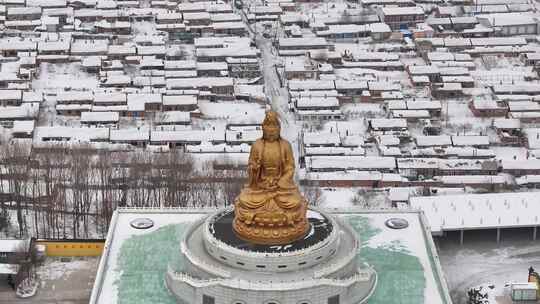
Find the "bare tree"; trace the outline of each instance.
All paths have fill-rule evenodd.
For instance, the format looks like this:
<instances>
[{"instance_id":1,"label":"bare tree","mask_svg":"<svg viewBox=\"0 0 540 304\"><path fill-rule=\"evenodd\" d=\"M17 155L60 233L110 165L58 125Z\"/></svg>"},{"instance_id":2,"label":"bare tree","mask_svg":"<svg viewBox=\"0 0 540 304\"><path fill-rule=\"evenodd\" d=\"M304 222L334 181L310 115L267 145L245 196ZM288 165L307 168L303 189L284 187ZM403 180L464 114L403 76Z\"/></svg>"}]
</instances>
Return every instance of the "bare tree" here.
<instances>
[{"instance_id":1,"label":"bare tree","mask_svg":"<svg viewBox=\"0 0 540 304\"><path fill-rule=\"evenodd\" d=\"M27 234L26 219L23 214L23 210L27 197L26 189L27 183L27 174L29 145L17 143L11 143L0 146L0 155L1 163L3 167L5 176L11 194L11 208L15 209L17 216L17 221L19 230L18 237L22 237Z\"/></svg>"},{"instance_id":2,"label":"bare tree","mask_svg":"<svg viewBox=\"0 0 540 304\"><path fill-rule=\"evenodd\" d=\"M306 199L307 200L309 205L314 206L319 206L323 201L324 203L324 196L319 186L304 186L302 189L303 194Z\"/></svg>"}]
</instances>

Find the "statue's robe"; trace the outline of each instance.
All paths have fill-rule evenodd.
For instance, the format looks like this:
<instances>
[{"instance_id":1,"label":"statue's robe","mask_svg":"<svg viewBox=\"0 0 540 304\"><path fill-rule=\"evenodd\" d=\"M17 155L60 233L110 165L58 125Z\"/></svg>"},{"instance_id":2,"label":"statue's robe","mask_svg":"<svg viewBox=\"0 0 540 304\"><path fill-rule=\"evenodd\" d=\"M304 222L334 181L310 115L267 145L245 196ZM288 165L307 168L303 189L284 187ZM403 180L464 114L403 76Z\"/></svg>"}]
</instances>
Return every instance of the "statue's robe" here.
<instances>
[{"instance_id":1,"label":"statue's robe","mask_svg":"<svg viewBox=\"0 0 540 304\"><path fill-rule=\"evenodd\" d=\"M271 208L275 204L278 208L292 211L287 215L289 223L302 215L296 213L294 209L302 209L301 204L305 202L293 180L295 167L294 158L291 146L289 142L280 138L279 143L280 160L277 165L279 178L277 184L277 189L273 190L263 188L265 184L262 177L264 168L263 160L265 151L265 139L259 139L252 145L250 153L248 167L249 179L248 183L241 192L238 198L237 207L239 212L246 221L250 222L256 214L258 209L265 207L266 209Z\"/></svg>"}]
</instances>

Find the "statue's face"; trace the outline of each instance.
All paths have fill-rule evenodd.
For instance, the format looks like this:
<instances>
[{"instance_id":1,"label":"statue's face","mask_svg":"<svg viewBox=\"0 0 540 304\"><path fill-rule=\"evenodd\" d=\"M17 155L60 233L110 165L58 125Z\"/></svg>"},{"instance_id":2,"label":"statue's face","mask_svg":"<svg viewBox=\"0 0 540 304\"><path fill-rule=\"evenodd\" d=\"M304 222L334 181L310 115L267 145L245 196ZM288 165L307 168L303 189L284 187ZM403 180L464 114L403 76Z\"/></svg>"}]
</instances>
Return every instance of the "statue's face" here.
<instances>
[{"instance_id":1,"label":"statue's face","mask_svg":"<svg viewBox=\"0 0 540 304\"><path fill-rule=\"evenodd\" d=\"M278 140L280 136L280 127L276 125L272 124L268 124L270 125L264 125L263 128L263 137L265 140L272 141Z\"/></svg>"}]
</instances>

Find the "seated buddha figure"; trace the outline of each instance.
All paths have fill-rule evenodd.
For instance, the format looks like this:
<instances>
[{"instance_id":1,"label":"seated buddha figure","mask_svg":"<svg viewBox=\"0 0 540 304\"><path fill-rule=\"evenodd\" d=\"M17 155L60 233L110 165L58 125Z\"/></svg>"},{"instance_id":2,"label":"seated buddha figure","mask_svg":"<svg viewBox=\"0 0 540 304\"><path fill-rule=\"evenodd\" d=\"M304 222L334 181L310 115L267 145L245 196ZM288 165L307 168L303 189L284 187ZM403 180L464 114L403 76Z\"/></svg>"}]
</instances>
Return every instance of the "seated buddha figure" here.
<instances>
[{"instance_id":1,"label":"seated buddha figure","mask_svg":"<svg viewBox=\"0 0 540 304\"><path fill-rule=\"evenodd\" d=\"M280 137L280 123L276 112L270 111L266 115L262 125L263 137L259 139L252 145L249 157L248 168L248 181L235 201L235 218L233 224L234 231L241 238L256 244L275 245L290 243L302 237L307 233L309 226L306 216L307 208L307 201L303 198L293 180L295 165L292 149L289 142Z\"/></svg>"}]
</instances>

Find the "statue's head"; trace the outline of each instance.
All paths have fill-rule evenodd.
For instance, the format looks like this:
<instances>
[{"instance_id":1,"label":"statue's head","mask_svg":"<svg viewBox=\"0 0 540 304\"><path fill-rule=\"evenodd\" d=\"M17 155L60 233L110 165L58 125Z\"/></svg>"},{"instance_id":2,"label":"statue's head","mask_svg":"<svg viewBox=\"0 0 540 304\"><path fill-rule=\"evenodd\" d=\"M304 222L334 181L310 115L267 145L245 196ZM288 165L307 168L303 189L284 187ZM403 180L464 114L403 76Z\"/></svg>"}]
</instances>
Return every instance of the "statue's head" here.
<instances>
[{"instance_id":1,"label":"statue's head","mask_svg":"<svg viewBox=\"0 0 540 304\"><path fill-rule=\"evenodd\" d=\"M273 111L268 111L266 114L265 118L262 125L263 131L263 139L271 141L278 140L280 137L280 124L277 112Z\"/></svg>"}]
</instances>

